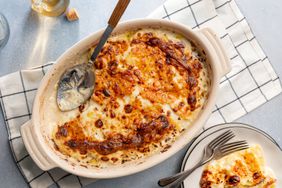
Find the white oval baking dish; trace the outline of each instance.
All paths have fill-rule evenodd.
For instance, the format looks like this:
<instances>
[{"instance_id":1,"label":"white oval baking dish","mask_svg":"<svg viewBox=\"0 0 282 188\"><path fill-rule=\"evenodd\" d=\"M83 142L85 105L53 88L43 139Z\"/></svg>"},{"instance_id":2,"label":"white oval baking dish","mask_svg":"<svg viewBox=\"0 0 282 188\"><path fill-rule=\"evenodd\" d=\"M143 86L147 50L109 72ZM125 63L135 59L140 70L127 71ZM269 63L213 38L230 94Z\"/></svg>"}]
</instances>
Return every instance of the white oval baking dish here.
<instances>
[{"instance_id":1,"label":"white oval baking dish","mask_svg":"<svg viewBox=\"0 0 282 188\"><path fill-rule=\"evenodd\" d=\"M37 92L36 97L34 101L32 119L26 123L21 128L21 133L26 148L32 158L39 167L43 170L47 170L58 167L73 174L86 177L99 179L119 177L135 173L149 168L163 161L171 156L188 144L193 137L201 130L209 116L215 104L216 97L219 89L219 83L221 78L230 71L230 63L222 45L214 33L208 28L197 30L192 30L181 24L164 20L150 19L142 19L138 20L128 21L118 25L114 32L118 33L134 29L146 27L163 28L171 30L181 34L201 48L206 52L207 60L211 70L210 76L211 84L209 96L206 103L197 119L193 123L172 145L166 152L155 154L146 158L112 168L100 169L88 168L73 164L59 156L55 151L48 143L48 137L42 133L40 126L42 121L42 114L46 113L42 109L43 102L48 94L55 86L61 74L69 67L74 66L67 61L82 51L89 49L89 47L96 43L104 30L103 29L89 36L77 43L58 58L57 63L48 72L44 77Z\"/></svg>"}]
</instances>

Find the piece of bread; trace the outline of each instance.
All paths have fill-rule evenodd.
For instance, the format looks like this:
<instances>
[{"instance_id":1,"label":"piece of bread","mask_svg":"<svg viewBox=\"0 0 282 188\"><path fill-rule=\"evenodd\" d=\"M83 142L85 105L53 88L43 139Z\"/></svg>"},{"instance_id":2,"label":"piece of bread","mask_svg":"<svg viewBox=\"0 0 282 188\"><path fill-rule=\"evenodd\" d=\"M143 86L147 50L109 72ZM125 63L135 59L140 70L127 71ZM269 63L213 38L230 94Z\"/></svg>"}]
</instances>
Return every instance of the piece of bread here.
<instances>
[{"instance_id":1,"label":"piece of bread","mask_svg":"<svg viewBox=\"0 0 282 188\"><path fill-rule=\"evenodd\" d=\"M72 8L68 10L66 14L66 16L69 22L70 21L74 21L79 19L79 15L76 9L74 8Z\"/></svg>"}]
</instances>

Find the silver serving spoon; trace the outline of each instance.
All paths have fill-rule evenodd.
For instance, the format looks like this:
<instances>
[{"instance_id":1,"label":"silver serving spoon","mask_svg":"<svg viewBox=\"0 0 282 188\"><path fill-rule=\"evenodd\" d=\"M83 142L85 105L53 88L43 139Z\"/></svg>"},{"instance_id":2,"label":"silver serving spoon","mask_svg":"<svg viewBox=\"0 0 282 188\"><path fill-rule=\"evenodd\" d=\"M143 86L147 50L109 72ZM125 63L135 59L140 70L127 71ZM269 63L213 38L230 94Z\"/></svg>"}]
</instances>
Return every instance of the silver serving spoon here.
<instances>
[{"instance_id":1,"label":"silver serving spoon","mask_svg":"<svg viewBox=\"0 0 282 188\"><path fill-rule=\"evenodd\" d=\"M130 1L131 0L119 0L108 22L108 25L101 38L92 55L90 59L87 63L80 64L73 67L64 72L60 79L58 84L57 95L57 105L61 111L67 111L72 110L78 107L86 102L92 95L94 90L95 84L94 62L105 43L122 16Z\"/></svg>"},{"instance_id":2,"label":"silver serving spoon","mask_svg":"<svg viewBox=\"0 0 282 188\"><path fill-rule=\"evenodd\" d=\"M0 13L0 51L7 43L10 35L10 31L8 22L4 15Z\"/></svg>"}]
</instances>

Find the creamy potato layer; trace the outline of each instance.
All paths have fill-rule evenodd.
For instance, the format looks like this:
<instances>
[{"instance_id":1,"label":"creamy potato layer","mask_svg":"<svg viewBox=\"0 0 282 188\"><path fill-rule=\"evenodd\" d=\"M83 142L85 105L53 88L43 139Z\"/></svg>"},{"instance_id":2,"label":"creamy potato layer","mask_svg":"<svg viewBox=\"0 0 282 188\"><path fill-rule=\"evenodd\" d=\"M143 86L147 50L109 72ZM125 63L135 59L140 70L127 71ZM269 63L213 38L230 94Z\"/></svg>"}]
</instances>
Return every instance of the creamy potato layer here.
<instances>
[{"instance_id":1,"label":"creamy potato layer","mask_svg":"<svg viewBox=\"0 0 282 188\"><path fill-rule=\"evenodd\" d=\"M167 30L159 29L141 29L112 36L106 43L95 62L95 70L96 79L95 90L90 101L71 112L65 112L54 128L52 138L55 146L58 151L84 166L92 166L101 168L111 165L120 164L145 157L158 152L165 152L182 132L189 127L199 114L207 98L210 85L209 75L204 52L197 49L194 44L182 36Z\"/></svg>"},{"instance_id":2,"label":"creamy potato layer","mask_svg":"<svg viewBox=\"0 0 282 188\"><path fill-rule=\"evenodd\" d=\"M262 149L259 145L254 145L248 149L236 152L226 156L221 159L212 161L206 166L201 178L200 187L203 188L228 188L232 187L241 188L247 188L251 187L256 188L275 188L276 180L274 174L271 169L266 167Z\"/></svg>"}]
</instances>

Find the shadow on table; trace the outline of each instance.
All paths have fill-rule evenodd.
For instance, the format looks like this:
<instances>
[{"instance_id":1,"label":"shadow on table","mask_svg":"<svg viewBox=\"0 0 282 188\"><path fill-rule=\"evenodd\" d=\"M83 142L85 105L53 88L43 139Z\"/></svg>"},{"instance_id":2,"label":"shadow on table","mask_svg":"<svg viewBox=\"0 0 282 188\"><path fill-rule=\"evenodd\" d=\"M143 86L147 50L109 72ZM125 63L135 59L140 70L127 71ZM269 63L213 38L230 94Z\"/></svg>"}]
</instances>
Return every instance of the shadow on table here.
<instances>
[{"instance_id":1,"label":"shadow on table","mask_svg":"<svg viewBox=\"0 0 282 188\"><path fill-rule=\"evenodd\" d=\"M43 16L31 10L27 16L21 33L19 33L20 37L20 45L25 48L22 59L25 68L41 65L46 63L49 61L53 61L57 59L62 53L72 45L79 40L79 22L68 22L64 16L56 17L49 17ZM19 55L18 53L14 55Z\"/></svg>"}]
</instances>

